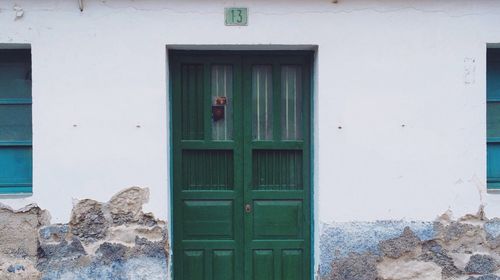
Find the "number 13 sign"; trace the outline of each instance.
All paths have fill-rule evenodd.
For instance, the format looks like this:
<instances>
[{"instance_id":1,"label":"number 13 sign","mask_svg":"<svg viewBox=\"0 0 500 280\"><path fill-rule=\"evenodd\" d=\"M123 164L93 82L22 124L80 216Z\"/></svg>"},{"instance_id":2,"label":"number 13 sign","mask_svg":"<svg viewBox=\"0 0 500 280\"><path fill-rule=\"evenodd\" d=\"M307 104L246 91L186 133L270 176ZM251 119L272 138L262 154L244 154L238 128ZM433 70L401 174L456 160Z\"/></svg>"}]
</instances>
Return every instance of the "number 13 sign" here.
<instances>
[{"instance_id":1,"label":"number 13 sign","mask_svg":"<svg viewBox=\"0 0 500 280\"><path fill-rule=\"evenodd\" d=\"M246 8L237 7L233 7L231 8L225 8L225 25L228 26L246 26L248 23L248 9Z\"/></svg>"}]
</instances>

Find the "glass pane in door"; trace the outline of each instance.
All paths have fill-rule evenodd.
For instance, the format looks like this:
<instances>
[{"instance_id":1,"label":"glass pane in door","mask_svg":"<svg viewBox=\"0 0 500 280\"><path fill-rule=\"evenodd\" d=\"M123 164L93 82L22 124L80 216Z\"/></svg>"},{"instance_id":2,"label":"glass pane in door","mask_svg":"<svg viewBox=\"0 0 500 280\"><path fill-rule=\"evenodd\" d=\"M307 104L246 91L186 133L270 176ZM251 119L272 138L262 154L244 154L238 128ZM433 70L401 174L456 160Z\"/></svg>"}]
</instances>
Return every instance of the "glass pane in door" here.
<instances>
[{"instance_id":1,"label":"glass pane in door","mask_svg":"<svg viewBox=\"0 0 500 280\"><path fill-rule=\"evenodd\" d=\"M272 66L268 65L254 65L252 69L252 115L253 123L252 121L253 140L272 140L273 134L273 106L272 99L273 101L272 72Z\"/></svg>"},{"instance_id":2,"label":"glass pane in door","mask_svg":"<svg viewBox=\"0 0 500 280\"><path fill-rule=\"evenodd\" d=\"M212 65L211 90L211 94L213 110L212 127L212 139L220 141L232 140L233 134L233 93L233 70L231 65ZM217 116L214 114L220 114Z\"/></svg>"},{"instance_id":3,"label":"glass pane in door","mask_svg":"<svg viewBox=\"0 0 500 280\"><path fill-rule=\"evenodd\" d=\"M297 66L283 66L281 73L281 136L282 140L302 140L302 102L301 98L302 94L301 68Z\"/></svg>"}]
</instances>

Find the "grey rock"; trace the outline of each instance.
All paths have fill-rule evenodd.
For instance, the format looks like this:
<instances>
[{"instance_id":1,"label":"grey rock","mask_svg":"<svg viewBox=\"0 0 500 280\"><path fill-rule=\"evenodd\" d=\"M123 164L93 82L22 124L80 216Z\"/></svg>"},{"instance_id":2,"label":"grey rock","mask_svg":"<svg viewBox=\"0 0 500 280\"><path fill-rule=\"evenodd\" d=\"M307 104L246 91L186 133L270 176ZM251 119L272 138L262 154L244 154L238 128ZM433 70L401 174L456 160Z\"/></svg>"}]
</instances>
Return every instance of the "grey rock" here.
<instances>
[{"instance_id":1,"label":"grey rock","mask_svg":"<svg viewBox=\"0 0 500 280\"><path fill-rule=\"evenodd\" d=\"M124 224L136 222L136 220L133 214L131 213L121 213L117 214L111 214L113 222L116 225L122 225Z\"/></svg>"},{"instance_id":2,"label":"grey rock","mask_svg":"<svg viewBox=\"0 0 500 280\"><path fill-rule=\"evenodd\" d=\"M100 261L106 264L109 264L115 262L121 262L125 260L126 259L127 251L127 247L121 244L105 242L104 243L100 245L100 246L96 252L97 255L100 256Z\"/></svg>"},{"instance_id":3,"label":"grey rock","mask_svg":"<svg viewBox=\"0 0 500 280\"><path fill-rule=\"evenodd\" d=\"M457 221L452 221L449 225L443 226L439 223L435 224L440 228L435 231L439 231L441 232L443 236L442 236L444 241L449 242L447 241L457 240L463 237L467 234L469 235L473 235L479 231L482 230L477 226L471 225L471 224L456 222Z\"/></svg>"},{"instance_id":4,"label":"grey rock","mask_svg":"<svg viewBox=\"0 0 500 280\"><path fill-rule=\"evenodd\" d=\"M138 224L147 226L152 227L157 225L157 221L152 213L144 213L140 218L138 222Z\"/></svg>"},{"instance_id":5,"label":"grey rock","mask_svg":"<svg viewBox=\"0 0 500 280\"><path fill-rule=\"evenodd\" d=\"M24 271L25 269L26 268L22 265L19 264L15 265L16 272L17 271L21 270Z\"/></svg>"},{"instance_id":6,"label":"grey rock","mask_svg":"<svg viewBox=\"0 0 500 280\"><path fill-rule=\"evenodd\" d=\"M168 232L164 221L155 219L152 213L142 213L142 204L148 200L148 190L135 187L124 190L116 195L107 204L88 199L81 200L73 207L70 223L49 225L49 214L34 205L15 211L0 204L0 254L5 256L4 263L4 271L0 271L0 279L41 279L45 280L62 279L84 280L89 279L111 279L115 280L138 279L159 280L168 278ZM135 243L130 246L122 245L130 242L129 236L147 236L144 238L136 237ZM118 224L134 225L131 227L110 228ZM91 248L88 254L84 249Z\"/></svg>"},{"instance_id":7,"label":"grey rock","mask_svg":"<svg viewBox=\"0 0 500 280\"><path fill-rule=\"evenodd\" d=\"M31 204L19 210L14 210L7 206L0 204L0 254L7 255L17 258L35 257L37 253L38 241L38 229L43 226L49 223L50 217L49 213L35 205Z\"/></svg>"},{"instance_id":8,"label":"grey rock","mask_svg":"<svg viewBox=\"0 0 500 280\"><path fill-rule=\"evenodd\" d=\"M50 269L44 272L41 279L44 280L54 280L58 279L73 280L92 280L96 279L101 280L131 280L135 279L154 280L162 280L167 279L169 274L167 267L167 263L165 259L160 259L144 257L139 258L133 258L123 261L108 263L103 263L99 261L93 261L83 266L79 266L68 262L65 266L58 269Z\"/></svg>"},{"instance_id":9,"label":"grey rock","mask_svg":"<svg viewBox=\"0 0 500 280\"><path fill-rule=\"evenodd\" d=\"M392 258L399 258L404 254L412 251L420 244L420 240L413 232L409 227L406 227L403 232L399 237L379 242L379 247L382 253L386 256Z\"/></svg>"},{"instance_id":10,"label":"grey rock","mask_svg":"<svg viewBox=\"0 0 500 280\"><path fill-rule=\"evenodd\" d=\"M165 258L166 256L165 247L165 243L162 241L158 241L154 242L149 240L145 238L139 238L137 235L135 241L136 246L134 247L132 255L137 256L143 256L157 258Z\"/></svg>"},{"instance_id":11,"label":"grey rock","mask_svg":"<svg viewBox=\"0 0 500 280\"><path fill-rule=\"evenodd\" d=\"M15 273L15 269L13 265L10 265L7 269L7 271L11 273Z\"/></svg>"},{"instance_id":12,"label":"grey rock","mask_svg":"<svg viewBox=\"0 0 500 280\"><path fill-rule=\"evenodd\" d=\"M500 277L492 274L487 274L489 275L485 275L477 277L472 277L472 276L466 279L469 280L500 280Z\"/></svg>"},{"instance_id":13,"label":"grey rock","mask_svg":"<svg viewBox=\"0 0 500 280\"><path fill-rule=\"evenodd\" d=\"M500 237L500 219L499 217L488 220L484 225L484 230L490 235L494 238L499 237Z\"/></svg>"},{"instance_id":14,"label":"grey rock","mask_svg":"<svg viewBox=\"0 0 500 280\"><path fill-rule=\"evenodd\" d=\"M14 264L16 265L10 265L7 269L8 272L13 273L17 272L18 271L25 271L25 267L24 266L19 264Z\"/></svg>"},{"instance_id":15,"label":"grey rock","mask_svg":"<svg viewBox=\"0 0 500 280\"><path fill-rule=\"evenodd\" d=\"M112 219L114 224L119 225L127 223L136 222L139 220L142 213L142 205L149 200L149 191L147 188L131 187L120 192L113 196L107 205L108 205Z\"/></svg>"},{"instance_id":16,"label":"grey rock","mask_svg":"<svg viewBox=\"0 0 500 280\"><path fill-rule=\"evenodd\" d=\"M377 270L376 265L377 261L377 257L373 255L369 254L351 254L347 257L333 262L332 268L331 275L329 279L334 280L377 280Z\"/></svg>"},{"instance_id":17,"label":"grey rock","mask_svg":"<svg viewBox=\"0 0 500 280\"><path fill-rule=\"evenodd\" d=\"M498 236L494 237L487 233L486 236L487 244L490 248L495 250L496 249L500 254L500 236Z\"/></svg>"},{"instance_id":18,"label":"grey rock","mask_svg":"<svg viewBox=\"0 0 500 280\"><path fill-rule=\"evenodd\" d=\"M66 239L66 237L69 231L69 226L66 224L57 224L55 225L51 225L40 228L39 231L40 241L43 242L59 242L62 240Z\"/></svg>"},{"instance_id":19,"label":"grey rock","mask_svg":"<svg viewBox=\"0 0 500 280\"><path fill-rule=\"evenodd\" d=\"M70 224L71 231L74 235L79 237L82 241L87 242L94 242L105 237L107 230L109 226L104 214L103 209L103 205L95 200L86 199L78 202L78 203L73 209Z\"/></svg>"},{"instance_id":20,"label":"grey rock","mask_svg":"<svg viewBox=\"0 0 500 280\"><path fill-rule=\"evenodd\" d=\"M83 246L78 238L73 237L70 243L64 240L59 243L41 243L38 252L37 268L42 271L49 270L58 267L66 267L69 263L78 262L77 260L83 256L87 255Z\"/></svg>"},{"instance_id":21,"label":"grey rock","mask_svg":"<svg viewBox=\"0 0 500 280\"><path fill-rule=\"evenodd\" d=\"M489 275L484 275L477 278L477 280L500 280L500 277L492 274L487 274Z\"/></svg>"},{"instance_id":22,"label":"grey rock","mask_svg":"<svg viewBox=\"0 0 500 280\"><path fill-rule=\"evenodd\" d=\"M492 249L500 249L500 218L495 218L488 220L484 225L484 230L486 234L487 245Z\"/></svg>"},{"instance_id":23,"label":"grey rock","mask_svg":"<svg viewBox=\"0 0 500 280\"><path fill-rule=\"evenodd\" d=\"M422 243L422 254L418 258L419 260L426 261L434 262L442 268L442 276L445 278L455 278L463 274L463 271L456 267L452 258L447 255L447 251L444 249L442 247L439 243L434 240L430 240Z\"/></svg>"},{"instance_id":24,"label":"grey rock","mask_svg":"<svg viewBox=\"0 0 500 280\"><path fill-rule=\"evenodd\" d=\"M497 268L497 264L494 258L488 255L483 255L477 254L470 257L469 261L465 267L465 271L468 273L473 274L486 274L494 272Z\"/></svg>"},{"instance_id":25,"label":"grey rock","mask_svg":"<svg viewBox=\"0 0 500 280\"><path fill-rule=\"evenodd\" d=\"M72 257L72 258L84 255L86 255L86 252L79 239L74 236L70 243L64 240L59 243L55 244L40 244L40 248L38 256L48 258L65 258Z\"/></svg>"}]
</instances>

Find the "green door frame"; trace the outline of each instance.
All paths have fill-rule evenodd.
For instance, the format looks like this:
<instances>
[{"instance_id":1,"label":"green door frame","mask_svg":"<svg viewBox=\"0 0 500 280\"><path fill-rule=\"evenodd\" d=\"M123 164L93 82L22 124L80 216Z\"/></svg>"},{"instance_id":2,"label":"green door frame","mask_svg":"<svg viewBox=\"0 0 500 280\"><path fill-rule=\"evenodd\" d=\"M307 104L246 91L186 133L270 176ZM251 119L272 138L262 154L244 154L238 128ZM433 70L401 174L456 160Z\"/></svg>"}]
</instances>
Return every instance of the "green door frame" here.
<instances>
[{"instance_id":1,"label":"green door frame","mask_svg":"<svg viewBox=\"0 0 500 280\"><path fill-rule=\"evenodd\" d=\"M311 51L292 51L288 50L280 51L207 51L194 50L192 51L186 50L167 50L168 60L168 96L169 120L168 124L170 152L169 160L170 164L170 176L169 180L170 186L169 190L170 194L170 239L172 242L171 246L172 250L171 257L172 273L171 277L174 279L174 257L173 249L176 245L172 243L175 241L174 216L174 171L175 157L174 153L173 116L174 112L173 107L174 103L173 92L173 88L172 57L180 55L192 53L199 55L210 55L218 57L222 57L230 55L253 55L257 56L264 55L281 55L300 54L309 56L309 66L307 76L309 87L309 97L307 101L307 106L309 113L308 137L304 140L307 144L309 148L306 152L308 155L308 172L309 178L306 178L310 185L308 194L309 210L310 217L306 219L309 223L309 253L310 263L308 269L310 273L310 279L314 279L315 252L314 239L315 234L314 201L315 186L314 177L315 177L314 170L314 118L315 114L314 107L315 94L314 85L315 52ZM240 72L240 79L242 74Z\"/></svg>"}]
</instances>

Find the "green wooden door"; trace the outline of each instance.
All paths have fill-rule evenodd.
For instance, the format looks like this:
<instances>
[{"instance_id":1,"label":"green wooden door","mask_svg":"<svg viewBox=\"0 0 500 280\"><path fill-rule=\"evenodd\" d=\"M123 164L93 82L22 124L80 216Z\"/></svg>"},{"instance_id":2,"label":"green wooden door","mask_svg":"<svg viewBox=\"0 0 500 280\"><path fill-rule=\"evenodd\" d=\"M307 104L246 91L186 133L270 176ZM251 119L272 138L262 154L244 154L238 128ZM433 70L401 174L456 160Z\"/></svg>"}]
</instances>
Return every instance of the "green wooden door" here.
<instances>
[{"instance_id":1,"label":"green wooden door","mask_svg":"<svg viewBox=\"0 0 500 280\"><path fill-rule=\"evenodd\" d=\"M185 280L280 280L309 279L311 258L310 135L310 100L311 52L200 52L176 51L171 53L170 59L172 83L173 201L174 278Z\"/></svg>"}]
</instances>

